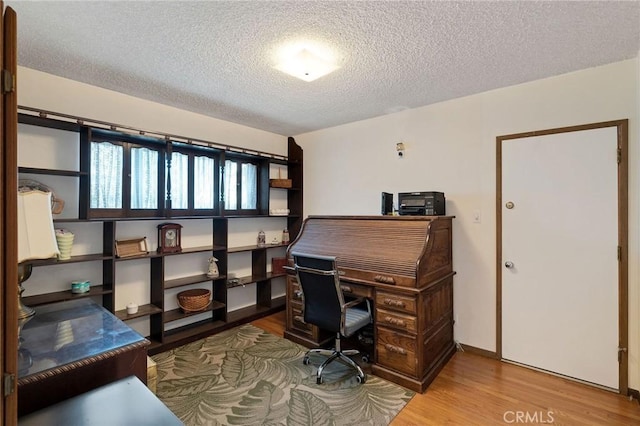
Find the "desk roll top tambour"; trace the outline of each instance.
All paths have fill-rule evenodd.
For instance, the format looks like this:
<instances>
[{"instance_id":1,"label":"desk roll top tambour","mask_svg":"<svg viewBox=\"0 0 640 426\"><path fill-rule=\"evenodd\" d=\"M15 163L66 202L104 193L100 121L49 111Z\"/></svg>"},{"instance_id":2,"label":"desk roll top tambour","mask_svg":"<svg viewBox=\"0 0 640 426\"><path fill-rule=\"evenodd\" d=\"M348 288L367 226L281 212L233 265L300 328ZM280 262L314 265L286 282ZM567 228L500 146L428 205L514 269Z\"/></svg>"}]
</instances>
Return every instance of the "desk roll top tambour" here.
<instances>
[{"instance_id":1,"label":"desk roll top tambour","mask_svg":"<svg viewBox=\"0 0 640 426\"><path fill-rule=\"evenodd\" d=\"M452 216L310 216L305 221L297 238L287 249L288 265L293 265L291 252L336 256L344 294L367 297L374 302L374 349L372 368L373 374L422 393L454 353L453 326L453 277L455 273L452 268ZM290 268L287 280L287 322L284 337L309 347L323 345L334 337L303 321L300 287Z\"/></svg>"}]
</instances>

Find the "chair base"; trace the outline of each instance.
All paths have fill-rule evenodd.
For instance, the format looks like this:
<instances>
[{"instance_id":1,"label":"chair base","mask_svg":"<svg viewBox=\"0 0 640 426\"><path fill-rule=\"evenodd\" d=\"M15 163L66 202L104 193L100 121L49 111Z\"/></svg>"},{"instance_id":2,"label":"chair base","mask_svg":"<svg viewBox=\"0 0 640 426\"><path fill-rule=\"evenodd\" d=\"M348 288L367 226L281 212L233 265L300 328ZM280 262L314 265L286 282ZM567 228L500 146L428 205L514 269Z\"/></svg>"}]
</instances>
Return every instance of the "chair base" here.
<instances>
[{"instance_id":1,"label":"chair base","mask_svg":"<svg viewBox=\"0 0 640 426\"><path fill-rule=\"evenodd\" d=\"M357 379L360 384L366 383L366 375L359 365L349 357L361 353L357 350L346 350L342 351L326 349L311 349L305 353L303 360L304 365L308 365L310 361L309 358L310 354L319 354L328 357L318 368L317 375L317 384L322 384L323 382L322 374L326 366L333 361L338 360L351 367L357 371Z\"/></svg>"}]
</instances>

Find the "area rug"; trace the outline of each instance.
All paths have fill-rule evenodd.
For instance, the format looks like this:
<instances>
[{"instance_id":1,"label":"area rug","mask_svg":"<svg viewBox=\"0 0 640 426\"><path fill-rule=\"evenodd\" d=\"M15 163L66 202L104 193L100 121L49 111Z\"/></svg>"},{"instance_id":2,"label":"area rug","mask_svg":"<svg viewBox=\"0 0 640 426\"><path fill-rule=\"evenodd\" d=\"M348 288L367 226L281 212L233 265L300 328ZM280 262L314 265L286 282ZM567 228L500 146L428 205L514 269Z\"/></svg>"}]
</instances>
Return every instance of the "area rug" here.
<instances>
[{"instance_id":1,"label":"area rug","mask_svg":"<svg viewBox=\"0 0 640 426\"><path fill-rule=\"evenodd\" d=\"M304 365L302 361L306 348L247 324L154 356L158 373L157 396L187 425L387 425L416 393L372 375L368 375L366 384L359 384L352 372L339 362L335 362L325 369L326 377L323 384L317 386L314 374L323 358L312 358L310 365Z\"/></svg>"}]
</instances>

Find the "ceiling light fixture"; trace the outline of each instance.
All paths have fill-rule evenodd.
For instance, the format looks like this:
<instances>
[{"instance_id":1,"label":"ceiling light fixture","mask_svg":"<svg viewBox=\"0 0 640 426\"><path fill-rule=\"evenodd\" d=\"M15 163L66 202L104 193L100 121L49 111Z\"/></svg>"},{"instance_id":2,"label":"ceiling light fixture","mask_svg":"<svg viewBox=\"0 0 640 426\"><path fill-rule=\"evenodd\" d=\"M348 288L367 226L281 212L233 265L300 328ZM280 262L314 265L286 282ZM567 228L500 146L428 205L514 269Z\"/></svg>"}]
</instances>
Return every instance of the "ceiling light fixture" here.
<instances>
[{"instance_id":1,"label":"ceiling light fixture","mask_svg":"<svg viewBox=\"0 0 640 426\"><path fill-rule=\"evenodd\" d=\"M308 82L315 80L334 71L340 67L312 52L306 48L303 48L292 55L291 55L275 66L275 68L290 75Z\"/></svg>"}]
</instances>

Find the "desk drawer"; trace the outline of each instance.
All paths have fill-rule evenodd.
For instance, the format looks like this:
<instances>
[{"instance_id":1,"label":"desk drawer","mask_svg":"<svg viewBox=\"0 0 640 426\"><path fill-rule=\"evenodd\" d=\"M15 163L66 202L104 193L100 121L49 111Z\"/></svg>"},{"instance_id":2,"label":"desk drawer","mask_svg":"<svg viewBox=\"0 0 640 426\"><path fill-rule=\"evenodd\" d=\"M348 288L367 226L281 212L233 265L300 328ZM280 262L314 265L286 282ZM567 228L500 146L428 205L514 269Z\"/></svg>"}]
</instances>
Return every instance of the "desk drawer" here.
<instances>
[{"instance_id":1,"label":"desk drawer","mask_svg":"<svg viewBox=\"0 0 640 426\"><path fill-rule=\"evenodd\" d=\"M303 320L302 306L298 303L290 302L287 307L288 312L287 319L288 324L287 325L289 329L295 330L303 333L309 335L313 335L313 325L305 323Z\"/></svg>"},{"instance_id":2,"label":"desk drawer","mask_svg":"<svg viewBox=\"0 0 640 426\"><path fill-rule=\"evenodd\" d=\"M395 331L380 327L376 327L377 335L377 341L376 345L377 355L377 363L383 366L409 375L415 377L417 373L416 340L416 336L405 336Z\"/></svg>"},{"instance_id":3,"label":"desk drawer","mask_svg":"<svg viewBox=\"0 0 640 426\"><path fill-rule=\"evenodd\" d=\"M415 297L395 294L382 291L376 291L376 307L392 309L396 311L399 311L415 315L417 314L417 305Z\"/></svg>"},{"instance_id":4,"label":"desk drawer","mask_svg":"<svg viewBox=\"0 0 640 426\"><path fill-rule=\"evenodd\" d=\"M344 295L355 297L362 297L372 299L373 297L373 287L361 285L344 282L341 282L340 286Z\"/></svg>"},{"instance_id":5,"label":"desk drawer","mask_svg":"<svg viewBox=\"0 0 640 426\"><path fill-rule=\"evenodd\" d=\"M296 282L293 281L289 282L289 300L294 301L298 301L296 302L302 303L302 293L299 284Z\"/></svg>"},{"instance_id":6,"label":"desk drawer","mask_svg":"<svg viewBox=\"0 0 640 426\"><path fill-rule=\"evenodd\" d=\"M406 332L417 333L417 322L416 317L386 310L384 309L380 309L376 307L376 320L378 325L394 328Z\"/></svg>"}]
</instances>

